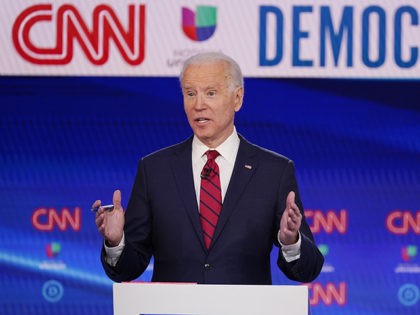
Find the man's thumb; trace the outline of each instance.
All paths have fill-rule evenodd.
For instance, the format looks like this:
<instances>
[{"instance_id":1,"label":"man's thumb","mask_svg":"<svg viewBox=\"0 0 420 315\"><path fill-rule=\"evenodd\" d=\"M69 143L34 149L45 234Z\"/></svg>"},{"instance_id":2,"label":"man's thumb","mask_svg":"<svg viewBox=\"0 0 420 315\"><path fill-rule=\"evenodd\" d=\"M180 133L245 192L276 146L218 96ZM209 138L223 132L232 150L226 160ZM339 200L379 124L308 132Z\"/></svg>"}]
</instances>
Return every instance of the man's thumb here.
<instances>
[{"instance_id":1,"label":"man's thumb","mask_svg":"<svg viewBox=\"0 0 420 315\"><path fill-rule=\"evenodd\" d=\"M115 190L113 194L113 202L114 208L121 208L121 194L120 190Z\"/></svg>"}]
</instances>

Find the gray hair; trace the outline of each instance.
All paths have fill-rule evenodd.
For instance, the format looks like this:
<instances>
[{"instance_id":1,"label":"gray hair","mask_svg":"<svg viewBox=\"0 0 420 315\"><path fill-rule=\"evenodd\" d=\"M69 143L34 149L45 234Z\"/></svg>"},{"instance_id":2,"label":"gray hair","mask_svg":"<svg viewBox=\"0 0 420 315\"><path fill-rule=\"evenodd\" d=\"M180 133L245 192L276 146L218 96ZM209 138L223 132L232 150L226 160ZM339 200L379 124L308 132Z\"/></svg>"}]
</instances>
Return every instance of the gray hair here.
<instances>
[{"instance_id":1,"label":"gray hair","mask_svg":"<svg viewBox=\"0 0 420 315\"><path fill-rule=\"evenodd\" d=\"M191 65L203 64L208 63L225 62L228 66L228 71L231 76L231 82L230 84L231 88L244 87L244 81L241 69L236 61L230 57L222 53L218 52L206 52L204 53L200 53L192 56L185 60L182 69L180 73L179 79L182 85L184 73L187 67Z\"/></svg>"}]
</instances>

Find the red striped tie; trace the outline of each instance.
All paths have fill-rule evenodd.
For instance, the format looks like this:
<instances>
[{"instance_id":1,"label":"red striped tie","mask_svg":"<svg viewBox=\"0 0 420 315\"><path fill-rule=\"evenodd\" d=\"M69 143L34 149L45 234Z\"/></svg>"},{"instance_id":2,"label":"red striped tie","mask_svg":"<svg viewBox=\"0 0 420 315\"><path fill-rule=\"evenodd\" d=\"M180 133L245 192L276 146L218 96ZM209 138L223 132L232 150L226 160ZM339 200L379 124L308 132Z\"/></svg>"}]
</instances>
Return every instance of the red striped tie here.
<instances>
[{"instance_id":1,"label":"red striped tie","mask_svg":"<svg viewBox=\"0 0 420 315\"><path fill-rule=\"evenodd\" d=\"M203 168L201 175L200 204L200 218L204 235L204 239L206 247L209 248L213 237L216 226L222 206L221 187L219 173L219 168L215 160L219 153L215 150L209 150L206 152L207 158L207 162Z\"/></svg>"}]
</instances>

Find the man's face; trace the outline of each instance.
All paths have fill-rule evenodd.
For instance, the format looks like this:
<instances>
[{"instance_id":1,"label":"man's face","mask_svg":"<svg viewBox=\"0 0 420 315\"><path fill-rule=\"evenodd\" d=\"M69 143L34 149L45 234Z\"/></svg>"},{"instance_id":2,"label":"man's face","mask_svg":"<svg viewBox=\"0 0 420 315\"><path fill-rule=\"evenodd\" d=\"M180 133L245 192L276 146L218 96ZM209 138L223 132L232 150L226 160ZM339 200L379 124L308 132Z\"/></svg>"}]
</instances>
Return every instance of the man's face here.
<instances>
[{"instance_id":1,"label":"man's face","mask_svg":"<svg viewBox=\"0 0 420 315\"><path fill-rule=\"evenodd\" d=\"M182 90L184 102L184 108L190 125L194 133L203 143L212 148L216 147L229 137L233 130L235 113L241 108L243 95L243 87L234 88L230 87L231 79L227 70L227 65L223 62L212 62L200 64L191 65L186 68L182 79Z\"/></svg>"}]
</instances>

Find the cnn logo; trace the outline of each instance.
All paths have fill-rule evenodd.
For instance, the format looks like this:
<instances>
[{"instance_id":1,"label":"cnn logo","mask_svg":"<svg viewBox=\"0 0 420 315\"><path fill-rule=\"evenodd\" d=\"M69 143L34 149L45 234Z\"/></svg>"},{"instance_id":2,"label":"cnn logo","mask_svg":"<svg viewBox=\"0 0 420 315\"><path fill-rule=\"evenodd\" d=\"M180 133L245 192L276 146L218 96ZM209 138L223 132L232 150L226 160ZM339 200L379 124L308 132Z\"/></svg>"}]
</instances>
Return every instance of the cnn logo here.
<instances>
[{"instance_id":1,"label":"cnn logo","mask_svg":"<svg viewBox=\"0 0 420 315\"><path fill-rule=\"evenodd\" d=\"M81 210L79 207L75 207L73 214L69 209L65 208L60 211L54 208L39 208L34 211L31 218L32 224L34 228L40 231L52 231L55 227L62 231L68 230L69 228L75 231L79 231L81 227Z\"/></svg>"},{"instance_id":2,"label":"cnn logo","mask_svg":"<svg viewBox=\"0 0 420 315\"><path fill-rule=\"evenodd\" d=\"M42 65L65 65L70 63L73 58L75 43L77 43L89 61L95 65L103 65L109 59L110 41L114 42L123 59L130 65L140 65L144 59L145 43L145 5L128 5L127 27L125 27L111 7L103 4L95 7L92 13L92 21L87 22L83 19L82 14L74 5L66 4L59 6L54 10L52 4L38 4L30 7L21 12L14 22L12 33L14 46L21 57L32 63ZM46 47L45 39L56 41L50 47ZM87 25L92 24L92 29Z\"/></svg>"},{"instance_id":3,"label":"cnn logo","mask_svg":"<svg viewBox=\"0 0 420 315\"><path fill-rule=\"evenodd\" d=\"M314 283L304 284L308 287L310 296L310 305L317 305L321 303L321 302L326 305L329 306L336 304L340 306L344 306L347 302L347 282L340 282L336 284L331 282L329 282L324 285L320 283Z\"/></svg>"},{"instance_id":4,"label":"cnn logo","mask_svg":"<svg viewBox=\"0 0 420 315\"><path fill-rule=\"evenodd\" d=\"M337 212L333 210L329 210L325 212L318 210L314 210L308 209L304 211L307 222L313 234L318 233L323 231L329 234L335 232L342 234L346 233L348 229L348 210L342 209Z\"/></svg>"},{"instance_id":5,"label":"cnn logo","mask_svg":"<svg viewBox=\"0 0 420 315\"><path fill-rule=\"evenodd\" d=\"M399 235L404 235L413 232L416 234L420 234L420 211L413 213L407 210L404 211L400 210L395 210L387 215L386 220L386 226L389 232Z\"/></svg>"}]
</instances>

